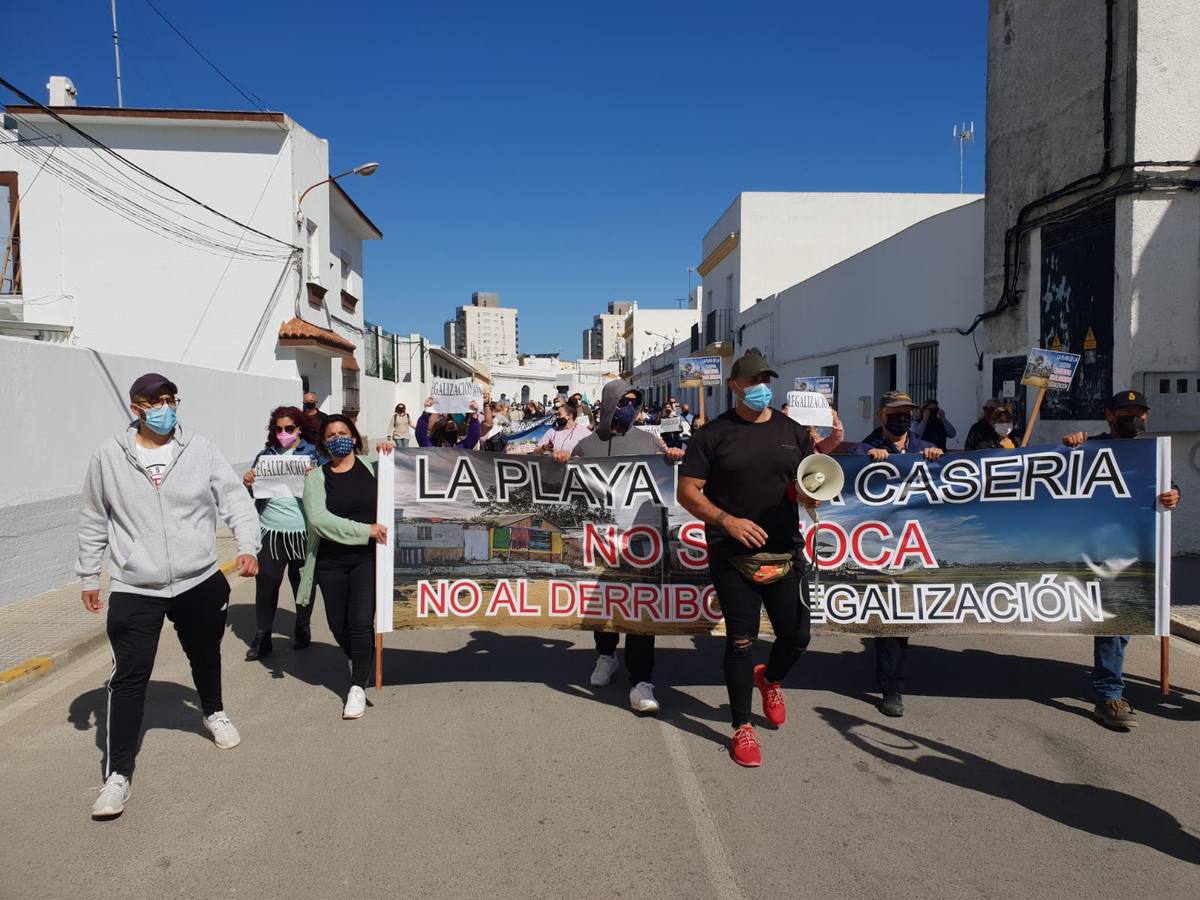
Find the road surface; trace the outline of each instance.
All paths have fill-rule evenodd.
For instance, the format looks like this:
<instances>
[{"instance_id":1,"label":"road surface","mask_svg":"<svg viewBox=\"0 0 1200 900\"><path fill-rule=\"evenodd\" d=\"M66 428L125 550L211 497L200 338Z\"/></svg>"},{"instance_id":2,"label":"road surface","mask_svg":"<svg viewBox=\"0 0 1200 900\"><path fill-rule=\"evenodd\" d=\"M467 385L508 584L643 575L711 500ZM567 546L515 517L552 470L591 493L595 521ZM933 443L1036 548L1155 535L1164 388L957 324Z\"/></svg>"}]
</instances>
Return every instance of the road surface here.
<instances>
[{"instance_id":1,"label":"road surface","mask_svg":"<svg viewBox=\"0 0 1200 900\"><path fill-rule=\"evenodd\" d=\"M777 732L760 723L765 763L759 770L740 770L727 756L728 716L718 638L661 639L655 678L664 714L642 719L628 711L626 687L590 688L591 636L566 632L421 631L388 636L385 687L359 722L339 719L348 670L317 610L312 648L296 653L282 636L268 665L241 661L253 627L252 584L237 584L225 647L225 705L244 736L240 748L219 752L204 733L184 657L169 626L164 632L148 700L145 735L127 813L115 821L94 824L88 815L100 778L106 709L107 648L53 674L0 707L0 773L6 817L0 849L0 897L527 897L1064 896L1197 896L1200 892L1200 800L1192 782L1200 740L1200 651L1175 640L1172 669L1183 690L1163 704L1157 698L1157 640L1134 639L1127 662L1140 729L1115 733L1093 722L1085 696L1091 647L1087 638L1003 637L914 641L905 719L884 719L872 705L872 657L858 638L819 637L788 682L789 722ZM293 615L281 609L277 624L286 635Z\"/></svg>"}]
</instances>

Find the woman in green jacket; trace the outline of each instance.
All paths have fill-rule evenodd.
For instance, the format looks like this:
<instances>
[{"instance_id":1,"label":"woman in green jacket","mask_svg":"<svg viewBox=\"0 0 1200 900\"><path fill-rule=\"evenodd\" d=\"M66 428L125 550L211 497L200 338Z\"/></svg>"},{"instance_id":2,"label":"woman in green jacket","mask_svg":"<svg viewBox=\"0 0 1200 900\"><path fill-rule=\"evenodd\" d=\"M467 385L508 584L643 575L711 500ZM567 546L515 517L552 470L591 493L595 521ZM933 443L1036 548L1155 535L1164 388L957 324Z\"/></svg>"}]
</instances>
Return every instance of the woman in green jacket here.
<instances>
[{"instance_id":1,"label":"woman in green jacket","mask_svg":"<svg viewBox=\"0 0 1200 900\"><path fill-rule=\"evenodd\" d=\"M309 528L309 546L298 597L312 597L306 590L314 581L320 587L330 630L351 662L351 682L343 713L345 719L358 719L365 713L365 692L374 644L375 572L373 544L386 544L388 525L376 523L376 476L369 459L355 455L364 451L363 441L353 421L341 414L329 416L323 425L322 444L330 462L310 472L306 479L303 503ZM393 445L384 442L378 446L383 453L390 453Z\"/></svg>"}]
</instances>

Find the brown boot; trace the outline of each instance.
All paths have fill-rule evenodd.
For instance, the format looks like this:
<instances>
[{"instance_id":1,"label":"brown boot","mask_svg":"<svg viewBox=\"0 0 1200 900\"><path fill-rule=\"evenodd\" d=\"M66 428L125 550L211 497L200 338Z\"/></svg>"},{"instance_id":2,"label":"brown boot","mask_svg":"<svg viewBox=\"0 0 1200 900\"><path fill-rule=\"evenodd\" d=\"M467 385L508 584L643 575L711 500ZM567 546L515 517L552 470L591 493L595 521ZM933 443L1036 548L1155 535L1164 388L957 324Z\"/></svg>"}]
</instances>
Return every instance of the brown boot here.
<instances>
[{"instance_id":1,"label":"brown boot","mask_svg":"<svg viewBox=\"0 0 1200 900\"><path fill-rule=\"evenodd\" d=\"M1130 705L1123 699L1111 699L1096 701L1093 713L1096 719L1108 727L1127 729L1137 727L1138 723L1136 716Z\"/></svg>"}]
</instances>

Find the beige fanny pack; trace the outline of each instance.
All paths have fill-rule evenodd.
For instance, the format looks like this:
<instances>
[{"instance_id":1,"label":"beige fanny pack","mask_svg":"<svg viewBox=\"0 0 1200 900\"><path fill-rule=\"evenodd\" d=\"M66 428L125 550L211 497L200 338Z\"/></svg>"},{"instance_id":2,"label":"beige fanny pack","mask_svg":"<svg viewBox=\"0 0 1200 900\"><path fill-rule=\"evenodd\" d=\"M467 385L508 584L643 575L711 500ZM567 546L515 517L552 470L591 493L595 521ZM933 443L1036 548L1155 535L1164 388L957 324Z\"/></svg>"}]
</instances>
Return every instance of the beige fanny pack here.
<instances>
[{"instance_id":1,"label":"beige fanny pack","mask_svg":"<svg viewBox=\"0 0 1200 900\"><path fill-rule=\"evenodd\" d=\"M773 583L785 577L791 572L795 558L790 554L760 552L755 554L731 557L730 563L743 577L754 584L765 585Z\"/></svg>"}]
</instances>

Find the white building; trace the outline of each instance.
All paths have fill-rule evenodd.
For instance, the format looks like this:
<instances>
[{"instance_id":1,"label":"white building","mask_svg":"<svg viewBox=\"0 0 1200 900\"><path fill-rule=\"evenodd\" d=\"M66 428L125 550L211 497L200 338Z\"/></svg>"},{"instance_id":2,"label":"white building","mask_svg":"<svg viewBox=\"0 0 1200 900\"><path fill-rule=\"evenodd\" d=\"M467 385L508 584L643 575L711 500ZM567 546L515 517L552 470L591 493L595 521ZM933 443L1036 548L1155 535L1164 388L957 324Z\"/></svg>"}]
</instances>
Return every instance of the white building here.
<instances>
[{"instance_id":1,"label":"white building","mask_svg":"<svg viewBox=\"0 0 1200 900\"><path fill-rule=\"evenodd\" d=\"M697 291L690 300L687 309L653 309L639 306L632 309L627 315L622 336L625 343L624 358L624 372L633 372L637 366L650 357L690 340L694 328L698 328L701 312L697 305L699 295Z\"/></svg>"},{"instance_id":2,"label":"white building","mask_svg":"<svg viewBox=\"0 0 1200 900\"><path fill-rule=\"evenodd\" d=\"M638 305L633 301L609 301L606 313L597 314L594 318L592 327L583 332L582 358L605 361L619 364L624 354L625 346L624 332L627 316Z\"/></svg>"},{"instance_id":3,"label":"white building","mask_svg":"<svg viewBox=\"0 0 1200 900\"><path fill-rule=\"evenodd\" d=\"M483 292L472 293L472 305L457 308L455 318L445 323L444 341L446 348L458 356L487 362L493 358L515 356L518 352L519 337L518 309L501 307L498 294Z\"/></svg>"},{"instance_id":4,"label":"white building","mask_svg":"<svg viewBox=\"0 0 1200 900\"><path fill-rule=\"evenodd\" d=\"M1200 553L1200 349L1200 194L1195 190L1200 139L1200 57L1194 45L1200 30L1200 7L1190 0L1117 0L1111 5L1012 0L993 6L989 21L987 122L985 291L976 312L991 316L980 324L977 337L984 354L984 392L999 394L1004 383L1017 377L1031 346L1056 347L1084 355L1071 392L1051 392L1035 429L1034 441L1045 443L1071 431L1106 432L1102 404L1116 391L1130 388L1144 392L1151 407L1149 431L1173 437L1172 473L1185 495L1172 527L1176 553ZM1034 391L1017 388L1022 413L1034 402Z\"/></svg>"},{"instance_id":5,"label":"white building","mask_svg":"<svg viewBox=\"0 0 1200 900\"><path fill-rule=\"evenodd\" d=\"M743 315L762 300L795 285L929 217L978 200L978 195L952 194L804 193L742 192L710 228L702 242L702 260L697 269L702 278L702 312L700 346L704 352L730 356L754 344L737 341ZM725 389L713 392L714 402L705 411L711 416L729 408ZM850 336L833 346L857 343Z\"/></svg>"},{"instance_id":6,"label":"white building","mask_svg":"<svg viewBox=\"0 0 1200 900\"><path fill-rule=\"evenodd\" d=\"M567 396L578 392L590 401L598 401L604 383L617 376L614 367L601 361L580 361L576 363L562 360L556 355L499 359L489 366L493 397L523 404L531 400L545 404L555 396Z\"/></svg>"},{"instance_id":7,"label":"white building","mask_svg":"<svg viewBox=\"0 0 1200 900\"><path fill-rule=\"evenodd\" d=\"M381 238L380 230L330 177L328 144L282 113L61 106L54 117L36 106L7 106L0 138L0 198L6 212L0 307L0 398L10 419L21 418L24 439L35 448L34 467L0 477L0 555L25 561L0 577L0 605L70 580L78 495L87 459L99 437L116 432L129 420L127 386L143 371L163 371L181 388L181 421L210 435L232 463L246 463L264 442L266 415L276 405L299 402L303 390L315 390L325 411L344 411L375 420L394 404L395 391L364 390L359 378L363 360L363 241ZM60 408L67 397L74 439L64 442L60 418L35 413Z\"/></svg>"},{"instance_id":8,"label":"white building","mask_svg":"<svg viewBox=\"0 0 1200 900\"><path fill-rule=\"evenodd\" d=\"M776 389L776 404L781 404L799 376L835 375L835 405L844 424L848 441L859 441L877 426L876 411L883 393L893 389L907 390L917 404L936 398L959 433L948 446L961 448L967 428L977 416L977 357L970 338L956 331L982 287L984 200L978 200L932 215L748 308L735 319L735 357L751 347L759 347L780 376ZM713 392L727 403L724 388Z\"/></svg>"}]
</instances>

